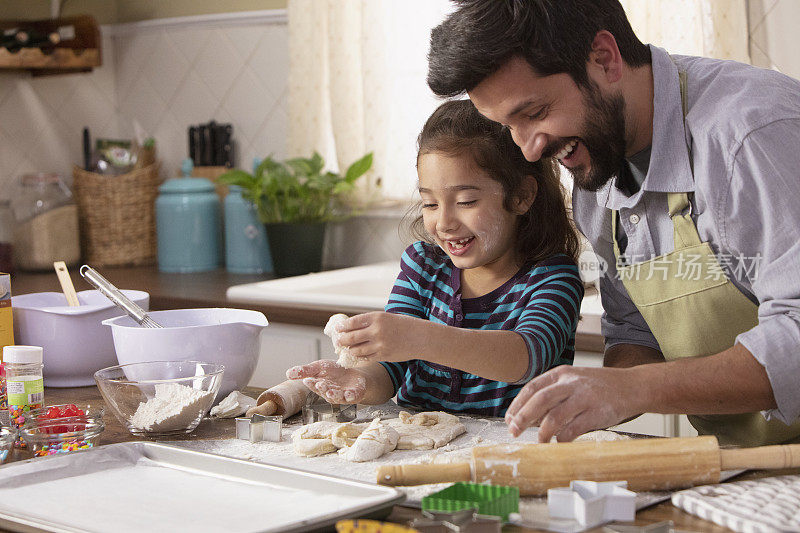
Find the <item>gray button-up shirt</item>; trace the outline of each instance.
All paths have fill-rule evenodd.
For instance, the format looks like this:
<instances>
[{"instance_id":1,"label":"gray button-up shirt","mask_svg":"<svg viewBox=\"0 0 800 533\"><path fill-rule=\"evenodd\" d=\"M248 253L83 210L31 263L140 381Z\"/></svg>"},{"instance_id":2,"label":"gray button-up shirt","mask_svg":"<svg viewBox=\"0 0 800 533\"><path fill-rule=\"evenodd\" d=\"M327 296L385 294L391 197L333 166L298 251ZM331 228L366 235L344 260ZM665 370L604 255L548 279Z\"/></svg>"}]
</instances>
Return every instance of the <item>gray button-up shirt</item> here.
<instances>
[{"instance_id":1,"label":"gray button-up shirt","mask_svg":"<svg viewBox=\"0 0 800 533\"><path fill-rule=\"evenodd\" d=\"M800 418L800 81L781 74L730 61L674 55L675 65L665 50L651 45L654 92L652 153L647 175L640 191L628 197L612 181L596 193L573 189L573 208L577 226L588 239L599 258L607 264L606 274L600 279L603 308L602 331L608 347L623 343L660 347L617 276L611 238L611 209L617 209L628 240L625 256L629 263L636 263L673 251L673 229L664 192L692 192L693 216L702 241L708 241L729 278L741 292L759 306L759 324L736 338L765 367L779 408L763 413L789 424ZM678 67L688 73L688 110L684 131L678 73ZM694 176L686 143L691 145ZM630 222L633 214L639 216L636 223Z\"/></svg>"}]
</instances>

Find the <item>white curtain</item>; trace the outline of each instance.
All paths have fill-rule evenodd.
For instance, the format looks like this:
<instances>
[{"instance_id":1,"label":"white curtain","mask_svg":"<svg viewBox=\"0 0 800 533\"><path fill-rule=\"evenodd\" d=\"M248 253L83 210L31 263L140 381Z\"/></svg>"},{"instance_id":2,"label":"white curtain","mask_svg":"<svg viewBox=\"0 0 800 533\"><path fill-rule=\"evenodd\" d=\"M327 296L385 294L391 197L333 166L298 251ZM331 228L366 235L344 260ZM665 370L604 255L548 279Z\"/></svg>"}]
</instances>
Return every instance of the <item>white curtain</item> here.
<instances>
[{"instance_id":1,"label":"white curtain","mask_svg":"<svg viewBox=\"0 0 800 533\"><path fill-rule=\"evenodd\" d=\"M369 151L374 152L373 171L360 180L359 191L360 200L367 201L390 198L408 200L416 185L415 161L417 136L425 120L440 102L432 95L425 81L430 30L442 20L452 6L445 0L288 0L290 62L289 75L289 136L287 147L290 156L309 156L314 149L323 155L329 169L344 171L348 165Z\"/></svg>"},{"instance_id":2,"label":"white curtain","mask_svg":"<svg viewBox=\"0 0 800 533\"><path fill-rule=\"evenodd\" d=\"M367 202L389 199L409 200L414 190L416 182L415 162L416 138L425 120L440 102L429 90L425 81L430 29L439 23L454 6L446 0L288 0L290 62L289 73L289 136L287 147L290 156L309 156L315 149L324 156L328 169L344 171L348 165L369 151L374 151L374 169L360 181L358 199ZM621 0L634 29L641 40L661 46L674 53L696 55L749 62L746 0Z\"/></svg>"},{"instance_id":3,"label":"white curtain","mask_svg":"<svg viewBox=\"0 0 800 533\"><path fill-rule=\"evenodd\" d=\"M748 28L746 0L621 0L633 28L640 40L662 47L672 53L734 60L750 64L748 41Z\"/></svg>"}]
</instances>

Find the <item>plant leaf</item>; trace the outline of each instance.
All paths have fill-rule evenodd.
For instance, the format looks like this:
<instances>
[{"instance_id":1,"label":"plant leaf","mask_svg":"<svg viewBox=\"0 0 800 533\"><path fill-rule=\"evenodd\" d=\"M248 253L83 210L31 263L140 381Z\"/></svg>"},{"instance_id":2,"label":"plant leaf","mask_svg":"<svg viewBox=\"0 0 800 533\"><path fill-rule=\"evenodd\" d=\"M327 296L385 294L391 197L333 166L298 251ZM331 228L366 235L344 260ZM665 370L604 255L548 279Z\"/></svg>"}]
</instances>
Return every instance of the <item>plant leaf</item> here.
<instances>
[{"instance_id":1,"label":"plant leaf","mask_svg":"<svg viewBox=\"0 0 800 533\"><path fill-rule=\"evenodd\" d=\"M347 170L345 176L345 180L349 183L354 183L356 179L363 175L371 168L373 161L373 153L370 152L363 157L352 164L350 166Z\"/></svg>"},{"instance_id":2,"label":"plant leaf","mask_svg":"<svg viewBox=\"0 0 800 533\"><path fill-rule=\"evenodd\" d=\"M226 172L218 177L218 182L230 185L237 185L247 189L250 189L255 181L255 177L251 174L243 170L235 169Z\"/></svg>"}]
</instances>

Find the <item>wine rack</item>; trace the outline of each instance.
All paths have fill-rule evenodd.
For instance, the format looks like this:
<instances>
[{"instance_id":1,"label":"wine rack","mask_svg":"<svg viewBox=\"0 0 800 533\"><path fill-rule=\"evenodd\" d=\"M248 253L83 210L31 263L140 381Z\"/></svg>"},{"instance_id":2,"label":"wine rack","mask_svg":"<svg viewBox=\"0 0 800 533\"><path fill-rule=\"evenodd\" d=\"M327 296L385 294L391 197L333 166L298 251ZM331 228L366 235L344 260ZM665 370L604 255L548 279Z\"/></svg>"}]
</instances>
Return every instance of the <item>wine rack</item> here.
<instances>
[{"instance_id":1,"label":"wine rack","mask_svg":"<svg viewBox=\"0 0 800 533\"><path fill-rule=\"evenodd\" d=\"M0 69L9 70L30 71L34 76L81 72L87 72L102 64L100 29L96 21L91 15L79 15L79 16L31 21L11 20L0 20L0 30L20 28L45 34L57 32L67 35L56 44L44 47L25 47L12 52L5 48L0 48ZM68 32L58 30L68 28Z\"/></svg>"}]
</instances>

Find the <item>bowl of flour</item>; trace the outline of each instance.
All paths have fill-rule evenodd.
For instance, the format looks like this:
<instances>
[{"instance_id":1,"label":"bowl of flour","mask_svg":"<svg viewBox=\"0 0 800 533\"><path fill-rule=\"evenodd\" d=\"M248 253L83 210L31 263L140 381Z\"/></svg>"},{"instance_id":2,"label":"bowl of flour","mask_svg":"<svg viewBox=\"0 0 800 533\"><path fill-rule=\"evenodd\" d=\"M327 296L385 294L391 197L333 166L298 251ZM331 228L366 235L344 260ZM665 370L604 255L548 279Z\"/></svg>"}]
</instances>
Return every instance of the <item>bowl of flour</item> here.
<instances>
[{"instance_id":1,"label":"bowl of flour","mask_svg":"<svg viewBox=\"0 0 800 533\"><path fill-rule=\"evenodd\" d=\"M131 433L142 436L169 436L189 433L195 429L212 406L222 383L224 365L197 361L151 361L115 366L99 370L93 375L108 408Z\"/></svg>"}]
</instances>

